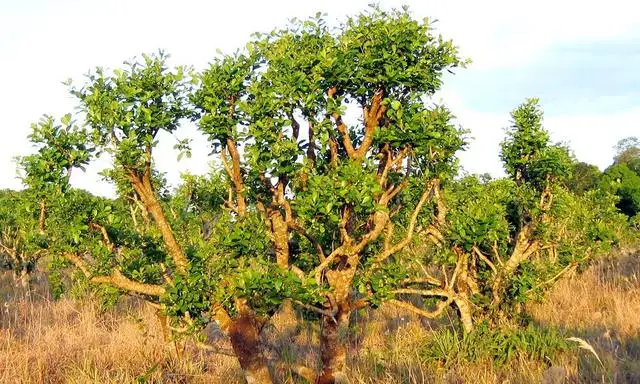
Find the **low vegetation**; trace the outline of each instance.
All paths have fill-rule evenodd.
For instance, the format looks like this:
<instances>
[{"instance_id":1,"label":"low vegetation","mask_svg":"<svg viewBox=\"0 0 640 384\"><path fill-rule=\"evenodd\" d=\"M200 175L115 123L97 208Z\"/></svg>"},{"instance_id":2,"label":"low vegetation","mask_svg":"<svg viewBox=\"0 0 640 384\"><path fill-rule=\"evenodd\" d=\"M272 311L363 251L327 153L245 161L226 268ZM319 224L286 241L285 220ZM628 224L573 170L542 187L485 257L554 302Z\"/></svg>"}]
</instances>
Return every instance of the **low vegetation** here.
<instances>
[{"instance_id":1,"label":"low vegetation","mask_svg":"<svg viewBox=\"0 0 640 384\"><path fill-rule=\"evenodd\" d=\"M426 320L411 313L388 306L360 313L350 328L348 348L352 351L348 379L354 383L458 383L463 382L576 383L593 382L632 383L640 380L640 321L636 315L640 309L640 262L637 254L622 254L601 260L581 273L566 276L550 291L545 301L529 304L526 311L532 321L521 334L515 327L494 331L483 329L477 336L465 337L453 326L455 313L451 312L437 320ZM199 349L191 342L179 356L173 344L165 342L154 309L137 300L124 300L114 308L105 308L100 298L49 300L43 282L35 281L36 290L26 300L20 288L10 289L11 275L5 275L2 295L7 304L3 308L0 341L0 382L13 383L174 383L243 382L242 370L234 357ZM278 350L284 360L303 358L310 362L317 361L317 350L310 345L318 340L317 329L300 329L293 319L280 319L278 328L270 328L268 341ZM229 351L230 345L213 326L206 330L212 346ZM579 348L577 343L565 339L579 336L595 349L604 366L589 352ZM291 372L281 369L276 371L281 382L301 382Z\"/></svg>"}]
</instances>

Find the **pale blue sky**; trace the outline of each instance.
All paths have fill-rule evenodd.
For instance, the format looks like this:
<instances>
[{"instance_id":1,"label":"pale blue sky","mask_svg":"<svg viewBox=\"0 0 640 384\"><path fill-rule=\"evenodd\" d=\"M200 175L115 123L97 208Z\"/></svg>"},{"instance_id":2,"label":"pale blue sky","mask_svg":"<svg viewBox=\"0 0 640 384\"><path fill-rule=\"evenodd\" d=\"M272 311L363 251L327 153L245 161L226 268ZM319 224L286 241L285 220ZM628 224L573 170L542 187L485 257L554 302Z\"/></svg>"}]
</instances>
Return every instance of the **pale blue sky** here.
<instances>
[{"instance_id":1,"label":"pale blue sky","mask_svg":"<svg viewBox=\"0 0 640 384\"><path fill-rule=\"evenodd\" d=\"M545 122L555 140L568 141L578 158L605 168L610 162L615 142L622 137L640 134L640 22L636 16L640 12L631 0L592 1L542 0L533 3L499 0L476 1L406 0L380 2L383 7L409 5L416 17L434 17L438 19L437 28L445 37L454 39L463 54L474 61L469 68L446 78L443 89L438 95L457 115L459 124L470 130L475 138L467 152L461 155L462 165L470 172L501 173L497 150L511 110L526 97L539 97L546 112ZM306 17L318 11L327 12L331 21L364 9L370 0L289 1L285 0L219 2L215 1L89 0L0 0L0 73L3 77L0 105L2 137L0 141L0 188L19 186L12 157L30 151L26 138L30 124L45 113L60 116L75 107L61 82L69 78L81 79L82 75L95 66L115 67L130 57L162 48L171 53L173 63L204 67L218 48L229 52L244 44L251 32L268 30L284 24L289 17ZM170 181L176 182L180 171L204 172L207 168L206 145L202 140L196 142L193 159L176 163L170 139L159 150L157 160L162 171L167 172ZM73 184L99 193L109 193L108 188L96 186L96 171L108 165L104 163L91 166L86 174L74 173ZM186 127L186 135L198 137L194 127Z\"/></svg>"}]
</instances>

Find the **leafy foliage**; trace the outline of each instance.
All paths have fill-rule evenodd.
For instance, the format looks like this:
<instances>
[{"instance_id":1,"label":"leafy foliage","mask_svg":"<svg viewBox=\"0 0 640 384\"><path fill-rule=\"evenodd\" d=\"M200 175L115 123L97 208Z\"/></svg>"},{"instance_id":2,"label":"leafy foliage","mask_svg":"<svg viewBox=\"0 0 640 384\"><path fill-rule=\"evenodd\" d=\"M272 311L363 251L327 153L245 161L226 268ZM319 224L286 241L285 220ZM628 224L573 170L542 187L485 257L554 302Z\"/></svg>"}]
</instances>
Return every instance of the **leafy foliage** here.
<instances>
[{"instance_id":1,"label":"leafy foliage","mask_svg":"<svg viewBox=\"0 0 640 384\"><path fill-rule=\"evenodd\" d=\"M447 367L454 366L466 362L492 362L497 366L508 364L515 359L524 358L528 360L549 361L553 362L560 354L569 350L571 346L559 331L552 329L540 329L531 325L525 328L518 329L492 330L487 327L479 327L473 334L460 335L449 330L445 330L435 333L429 344L425 345L420 351L421 357L427 361L435 361L443 363Z\"/></svg>"}]
</instances>

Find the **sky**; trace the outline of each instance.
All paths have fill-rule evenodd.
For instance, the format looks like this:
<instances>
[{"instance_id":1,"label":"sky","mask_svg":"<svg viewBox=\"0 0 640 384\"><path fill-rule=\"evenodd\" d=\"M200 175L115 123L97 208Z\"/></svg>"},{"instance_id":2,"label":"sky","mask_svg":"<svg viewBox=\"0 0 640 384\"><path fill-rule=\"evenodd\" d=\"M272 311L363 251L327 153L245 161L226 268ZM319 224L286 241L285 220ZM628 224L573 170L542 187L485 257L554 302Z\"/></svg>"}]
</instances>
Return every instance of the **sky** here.
<instances>
[{"instance_id":1,"label":"sky","mask_svg":"<svg viewBox=\"0 0 640 384\"><path fill-rule=\"evenodd\" d=\"M640 18L632 0L611 0L607 1L541 0L530 2L507 0L406 0L378 2L384 9L408 5L416 18L436 18L436 31L456 43L463 57L473 60L469 66L445 77L443 88L436 95L456 116L456 123L471 131L472 140L467 150L460 154L461 164L467 172L502 175L502 168L498 158L499 144L510 121L509 112L528 97L539 97L545 112L544 126L551 132L552 140L566 142L579 160L594 164L603 169L611 163L615 143L624 137L640 135ZM253 32L282 27L290 17L306 18L320 11L326 13L329 21L337 21L365 9L372 0L272 1L245 0L225 1L183 0L179 1L151 0L0 0L0 131L0 188L20 188L14 157L33 151L27 140L30 124L46 114L58 117L73 111L76 105L61 82L71 78L82 84L83 75L95 67L118 68L122 62L142 53L163 49L171 55L171 63L190 65L203 70L219 49L230 53L243 46ZM182 171L203 174L208 170L207 143L194 126L185 126L181 136L194 138L192 158L177 162L172 140L162 140L155 157L158 167L175 186ZM114 191L102 182L96 172L109 166L106 158L89 166L85 173L75 172L71 180L74 185L99 194L110 195Z\"/></svg>"}]
</instances>

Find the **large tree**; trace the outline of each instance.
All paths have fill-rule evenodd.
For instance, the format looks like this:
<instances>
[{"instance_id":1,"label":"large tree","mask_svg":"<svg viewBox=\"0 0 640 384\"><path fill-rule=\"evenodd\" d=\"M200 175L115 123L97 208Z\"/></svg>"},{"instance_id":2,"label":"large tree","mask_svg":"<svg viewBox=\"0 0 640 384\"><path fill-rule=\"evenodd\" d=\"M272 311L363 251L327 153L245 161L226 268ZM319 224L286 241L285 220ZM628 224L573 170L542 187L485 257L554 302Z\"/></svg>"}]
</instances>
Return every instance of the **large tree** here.
<instances>
[{"instance_id":1,"label":"large tree","mask_svg":"<svg viewBox=\"0 0 640 384\"><path fill-rule=\"evenodd\" d=\"M111 155L114 164L104 175L116 184L119 197L114 201L63 188L48 217L67 222L69 231L45 227L49 250L66 258L93 282L112 285L156 304L170 318L175 329L190 330L214 320L228 336L249 382L268 383L273 381L261 335L264 326L283 305L294 304L311 320L320 322L321 369L296 367L298 374L323 384L344 379L346 350L341 336L354 310L389 303L428 317L440 316L450 305L459 310L465 330L503 304L521 267L549 246L555 251L560 240L546 240L560 183L567 175L570 160L565 147L550 144L536 101L528 101L513 112L514 123L501 149L510 180L453 182L458 169L455 153L465 147L464 132L453 124L453 114L444 106L431 104L431 97L441 87L443 73L464 65L452 43L434 34L429 20L415 21L406 9L387 12L373 7L332 29L318 16L266 34L256 34L245 48L232 55L219 55L203 73L192 75L184 67L168 68L165 54L145 56L111 72L100 69L89 75L85 84L72 89L85 114L87 132L80 131L86 142ZM208 176L188 176L173 194L167 194L153 158L159 141L176 134L184 120L192 118L209 141L218 161ZM65 152L57 142L46 146L54 153ZM176 148L189 152L188 142L179 139ZM489 297L487 305L477 302L479 294ZM61 158L55 164L69 172ZM423 302L412 299L415 295L428 298Z\"/></svg>"}]
</instances>

